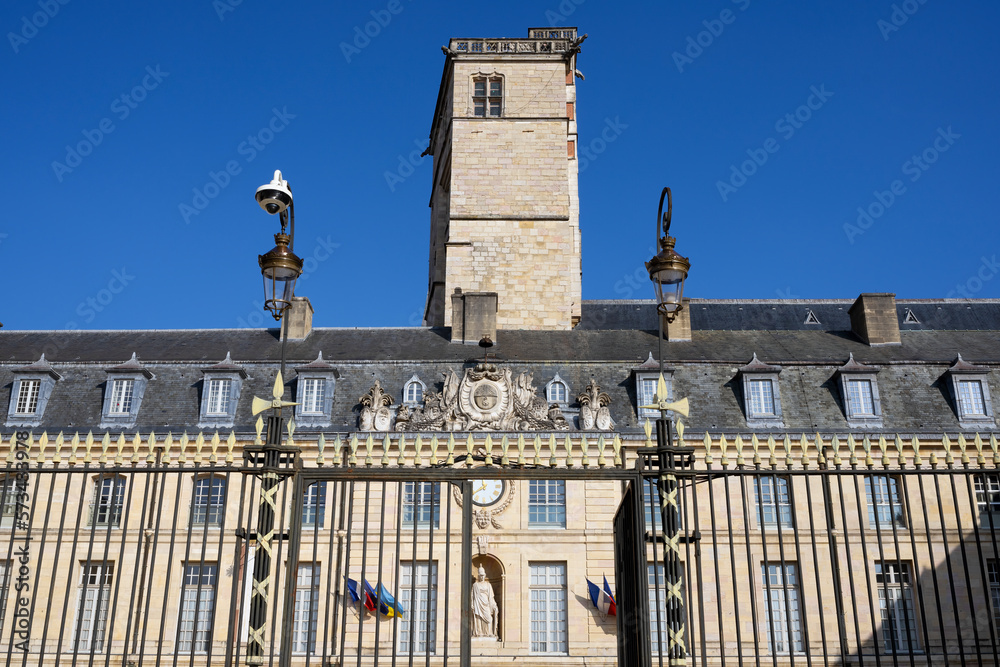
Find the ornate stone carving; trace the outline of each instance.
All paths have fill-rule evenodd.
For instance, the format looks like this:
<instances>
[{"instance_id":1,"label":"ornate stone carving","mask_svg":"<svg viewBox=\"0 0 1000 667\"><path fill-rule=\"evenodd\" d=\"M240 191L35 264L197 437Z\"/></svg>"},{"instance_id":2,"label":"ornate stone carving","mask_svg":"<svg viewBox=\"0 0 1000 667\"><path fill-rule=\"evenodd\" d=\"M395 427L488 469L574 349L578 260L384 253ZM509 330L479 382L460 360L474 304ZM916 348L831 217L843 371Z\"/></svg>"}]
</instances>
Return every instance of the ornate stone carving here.
<instances>
[{"instance_id":1,"label":"ornate stone carving","mask_svg":"<svg viewBox=\"0 0 1000 667\"><path fill-rule=\"evenodd\" d=\"M476 524L480 529L486 529L491 525L497 529L503 529L503 525L498 522L498 516L504 512L511 504L515 495L516 489L515 481L511 480L507 482L507 490L503 499L498 505L490 507L473 507L473 517ZM453 495L459 507L463 507L463 501L461 491L457 485L453 487Z\"/></svg>"},{"instance_id":2,"label":"ornate stone carving","mask_svg":"<svg viewBox=\"0 0 1000 667\"><path fill-rule=\"evenodd\" d=\"M404 414L402 426L397 418L397 430L412 431L500 431L567 430L569 426L557 405L549 406L544 399L536 394L531 373L523 373L513 379L510 368L500 368L493 364L481 364L467 370L461 380L453 370L445 374L441 392L427 391L424 397L424 406Z\"/></svg>"},{"instance_id":3,"label":"ornate stone carving","mask_svg":"<svg viewBox=\"0 0 1000 667\"><path fill-rule=\"evenodd\" d=\"M611 403L610 395L601 391L600 387L592 378L582 394L576 397L581 406L580 413L580 428L584 430L610 430L615 426L607 406Z\"/></svg>"},{"instance_id":4,"label":"ornate stone carving","mask_svg":"<svg viewBox=\"0 0 1000 667\"><path fill-rule=\"evenodd\" d=\"M388 407L393 401L392 397L384 393L379 380L376 380L374 384L366 394L359 399L362 406L359 425L361 430L390 431L392 415Z\"/></svg>"}]
</instances>

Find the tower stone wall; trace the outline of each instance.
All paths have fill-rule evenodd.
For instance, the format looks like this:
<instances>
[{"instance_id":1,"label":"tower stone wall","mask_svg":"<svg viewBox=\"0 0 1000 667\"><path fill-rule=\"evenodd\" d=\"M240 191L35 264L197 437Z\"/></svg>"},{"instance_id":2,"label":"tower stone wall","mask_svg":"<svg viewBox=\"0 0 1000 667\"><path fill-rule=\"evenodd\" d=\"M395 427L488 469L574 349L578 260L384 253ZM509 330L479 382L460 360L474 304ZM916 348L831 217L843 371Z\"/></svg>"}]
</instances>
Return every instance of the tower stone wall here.
<instances>
[{"instance_id":1,"label":"tower stone wall","mask_svg":"<svg viewBox=\"0 0 1000 667\"><path fill-rule=\"evenodd\" d=\"M451 326L451 296L457 287L464 292L496 292L498 296L497 328L504 329L571 329L579 319L581 304L581 248L577 178L575 61L578 48L575 29L531 30L529 39L454 39L450 42L430 141L435 165L431 201L431 228L429 285L425 324L436 326ZM475 114L475 80L502 80L503 90L501 115Z\"/></svg>"}]
</instances>

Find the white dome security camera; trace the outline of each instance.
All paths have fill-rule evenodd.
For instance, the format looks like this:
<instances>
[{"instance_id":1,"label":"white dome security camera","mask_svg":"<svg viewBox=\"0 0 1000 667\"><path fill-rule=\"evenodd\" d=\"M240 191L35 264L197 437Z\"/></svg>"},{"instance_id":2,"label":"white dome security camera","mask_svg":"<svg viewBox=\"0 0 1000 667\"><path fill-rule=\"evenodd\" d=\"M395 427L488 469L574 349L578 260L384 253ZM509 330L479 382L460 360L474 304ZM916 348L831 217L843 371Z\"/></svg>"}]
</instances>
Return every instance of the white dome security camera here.
<instances>
[{"instance_id":1,"label":"white dome security camera","mask_svg":"<svg viewBox=\"0 0 1000 667\"><path fill-rule=\"evenodd\" d=\"M280 170L276 170L273 179L270 183L260 186L257 190L255 196L256 200L263 210L270 214L275 214L284 212L292 202L292 195L287 181L282 179L282 175Z\"/></svg>"}]
</instances>

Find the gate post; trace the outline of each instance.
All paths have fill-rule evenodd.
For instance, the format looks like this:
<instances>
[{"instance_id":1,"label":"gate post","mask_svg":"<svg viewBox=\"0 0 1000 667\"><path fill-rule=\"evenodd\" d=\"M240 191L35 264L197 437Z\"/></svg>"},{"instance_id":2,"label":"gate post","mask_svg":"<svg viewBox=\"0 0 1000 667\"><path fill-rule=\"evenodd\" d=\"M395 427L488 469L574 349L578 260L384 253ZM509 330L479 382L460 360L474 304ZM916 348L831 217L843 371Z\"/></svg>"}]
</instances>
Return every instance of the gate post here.
<instances>
[{"instance_id":1,"label":"gate post","mask_svg":"<svg viewBox=\"0 0 1000 667\"><path fill-rule=\"evenodd\" d=\"M472 557L472 521L473 517L472 482L467 480L459 483L462 494L462 565L461 569L462 583L460 587L461 595L460 667L471 667L471 621L472 611L471 607Z\"/></svg>"},{"instance_id":2,"label":"gate post","mask_svg":"<svg viewBox=\"0 0 1000 667\"><path fill-rule=\"evenodd\" d=\"M663 528L668 642L668 659L670 665L687 665L687 654L685 632L686 613L683 596L683 569L681 563L680 545L681 533L677 477L669 471L686 468L690 462L690 450L673 446L672 422L662 414L656 421L657 443L657 454L659 473L657 480L661 506L661 519Z\"/></svg>"}]
</instances>

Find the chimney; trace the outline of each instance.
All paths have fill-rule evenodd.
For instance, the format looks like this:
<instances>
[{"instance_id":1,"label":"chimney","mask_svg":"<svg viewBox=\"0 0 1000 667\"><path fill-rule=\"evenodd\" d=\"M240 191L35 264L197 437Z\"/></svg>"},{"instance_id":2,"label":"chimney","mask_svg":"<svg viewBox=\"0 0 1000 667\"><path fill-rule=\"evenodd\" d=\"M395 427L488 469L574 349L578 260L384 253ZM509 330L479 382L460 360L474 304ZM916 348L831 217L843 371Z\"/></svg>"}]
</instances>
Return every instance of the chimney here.
<instances>
[{"instance_id":1,"label":"chimney","mask_svg":"<svg viewBox=\"0 0 1000 667\"><path fill-rule=\"evenodd\" d=\"M899 325L894 293L862 293L848 311L851 319L851 325L853 333L870 346L895 345L901 345Z\"/></svg>"},{"instance_id":2,"label":"chimney","mask_svg":"<svg viewBox=\"0 0 1000 667\"><path fill-rule=\"evenodd\" d=\"M295 296L292 300L292 305L285 311L282 321L282 335L287 335L288 340L302 340L308 337L312 329L312 320L314 311L308 298Z\"/></svg>"},{"instance_id":3,"label":"chimney","mask_svg":"<svg viewBox=\"0 0 1000 667\"><path fill-rule=\"evenodd\" d=\"M690 299L682 298L682 309L676 316L672 323L668 322L664 319L664 336L666 340L678 342L688 342L692 340L691 327L691 322Z\"/></svg>"},{"instance_id":4,"label":"chimney","mask_svg":"<svg viewBox=\"0 0 1000 667\"><path fill-rule=\"evenodd\" d=\"M498 297L497 292L470 292L464 293L457 286L452 296L452 325L451 342L458 342L468 344L477 344L483 336L489 335L492 340L496 340Z\"/></svg>"}]
</instances>

